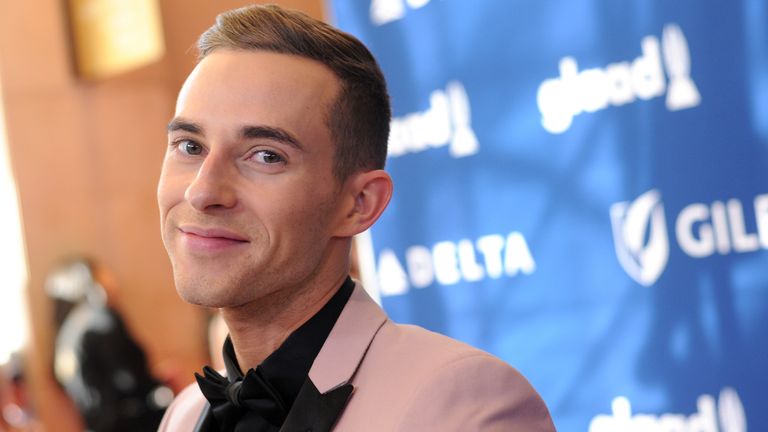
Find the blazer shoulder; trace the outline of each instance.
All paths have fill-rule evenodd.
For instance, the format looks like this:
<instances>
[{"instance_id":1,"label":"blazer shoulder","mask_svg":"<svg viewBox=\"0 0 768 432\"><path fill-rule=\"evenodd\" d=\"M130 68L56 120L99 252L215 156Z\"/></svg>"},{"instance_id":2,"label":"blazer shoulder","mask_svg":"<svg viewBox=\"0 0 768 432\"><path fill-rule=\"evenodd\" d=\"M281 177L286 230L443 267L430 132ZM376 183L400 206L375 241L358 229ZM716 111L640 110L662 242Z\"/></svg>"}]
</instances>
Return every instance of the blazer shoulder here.
<instances>
[{"instance_id":1,"label":"blazer shoulder","mask_svg":"<svg viewBox=\"0 0 768 432\"><path fill-rule=\"evenodd\" d=\"M455 359L444 365L429 378L418 390L414 392L407 411L398 430L474 430L508 432L554 432L555 430L550 414L543 400L526 379L518 371L502 361L488 354L481 352ZM444 429L436 425L444 425Z\"/></svg>"},{"instance_id":2,"label":"blazer shoulder","mask_svg":"<svg viewBox=\"0 0 768 432\"><path fill-rule=\"evenodd\" d=\"M375 368L392 379L396 377L408 379L396 379L400 384L401 412L399 425L393 430L415 430L426 431L448 430L519 431L551 432L555 430L547 407L537 392L519 371L497 357L459 341L427 330L417 326L395 324L388 320L375 339L368 357L376 363Z\"/></svg>"},{"instance_id":3,"label":"blazer shoulder","mask_svg":"<svg viewBox=\"0 0 768 432\"><path fill-rule=\"evenodd\" d=\"M386 346L388 351L401 355L408 354L429 356L430 364L451 362L466 357L477 357L495 363L502 367L510 367L508 364L486 352L465 343L441 334L414 325L400 324L387 320L377 335L374 342Z\"/></svg>"}]
</instances>

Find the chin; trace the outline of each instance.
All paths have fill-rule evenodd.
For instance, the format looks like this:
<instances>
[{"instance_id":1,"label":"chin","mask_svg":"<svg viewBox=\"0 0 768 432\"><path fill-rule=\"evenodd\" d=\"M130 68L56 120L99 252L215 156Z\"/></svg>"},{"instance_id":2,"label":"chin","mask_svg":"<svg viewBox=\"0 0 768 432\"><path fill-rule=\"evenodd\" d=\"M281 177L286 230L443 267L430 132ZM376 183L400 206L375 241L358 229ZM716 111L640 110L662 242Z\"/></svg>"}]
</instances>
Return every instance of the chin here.
<instances>
[{"instance_id":1,"label":"chin","mask_svg":"<svg viewBox=\"0 0 768 432\"><path fill-rule=\"evenodd\" d=\"M249 300L248 293L244 291L241 284L237 278L227 278L223 277L213 278L206 274L197 274L193 272L184 272L182 276L174 277L177 294L187 303L203 307L212 308L220 308L233 307L241 305Z\"/></svg>"},{"instance_id":2,"label":"chin","mask_svg":"<svg viewBox=\"0 0 768 432\"><path fill-rule=\"evenodd\" d=\"M176 287L177 293L181 299L190 304L206 307L219 307L212 304L211 299L199 292L199 289L191 289L177 282Z\"/></svg>"},{"instance_id":3,"label":"chin","mask_svg":"<svg viewBox=\"0 0 768 432\"><path fill-rule=\"evenodd\" d=\"M175 277L175 284L177 293L181 299L188 303L204 307L217 308L222 307L224 296L221 295L221 289L207 282L205 278L198 278L187 276L183 277Z\"/></svg>"}]
</instances>

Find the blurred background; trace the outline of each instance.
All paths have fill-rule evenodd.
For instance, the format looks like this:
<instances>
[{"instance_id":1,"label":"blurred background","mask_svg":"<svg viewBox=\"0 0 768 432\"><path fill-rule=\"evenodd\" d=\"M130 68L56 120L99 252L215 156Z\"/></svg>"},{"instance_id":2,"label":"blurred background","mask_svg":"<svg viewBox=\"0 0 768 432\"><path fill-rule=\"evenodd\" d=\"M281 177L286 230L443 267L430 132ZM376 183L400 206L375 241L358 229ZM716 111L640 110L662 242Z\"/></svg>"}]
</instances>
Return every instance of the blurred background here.
<instances>
[{"instance_id":1,"label":"blurred background","mask_svg":"<svg viewBox=\"0 0 768 432\"><path fill-rule=\"evenodd\" d=\"M0 0L0 87L2 94L0 141L0 231L0 270L5 284L0 291L0 364L4 364L1 401L4 407L0 429L31 427L55 432L82 431L86 426L53 371L59 323L67 313L67 296L73 306L81 301L76 287L55 288L46 290L46 280L82 256L111 272L110 302L122 318L132 338L144 349L147 367L153 377L174 391L193 381L193 373L209 362L207 341L208 313L183 304L174 291L169 264L160 239L155 190L166 142L166 125L173 113L176 93L195 63L194 45L199 34L211 25L219 12L251 3L247 1L111 1L89 0L22 2ZM322 19L324 8L322 2L297 0L279 2ZM98 312L80 325L94 327ZM65 352L63 369L72 371ZM114 350L114 345L104 342L102 350ZM115 373L115 388L122 375Z\"/></svg>"},{"instance_id":2,"label":"blurred background","mask_svg":"<svg viewBox=\"0 0 768 432\"><path fill-rule=\"evenodd\" d=\"M270 2L305 11L356 35L372 49L387 76L394 110L388 167L396 183L395 197L379 223L356 242L361 278L394 320L418 324L488 350L521 370L544 397L561 431L747 431L767 428L768 340L768 27L768 5L762 0L719 2L644 0L546 0L534 2L479 0L298 0ZM0 430L120 430L93 417L93 407L111 403L116 417L154 420L171 399L211 357L209 346L218 344L215 315L184 304L177 296L159 234L155 188L177 91L195 62L194 42L220 12L252 1L84 0L17 2L0 0L0 271L7 285L0 290Z\"/></svg>"}]
</instances>

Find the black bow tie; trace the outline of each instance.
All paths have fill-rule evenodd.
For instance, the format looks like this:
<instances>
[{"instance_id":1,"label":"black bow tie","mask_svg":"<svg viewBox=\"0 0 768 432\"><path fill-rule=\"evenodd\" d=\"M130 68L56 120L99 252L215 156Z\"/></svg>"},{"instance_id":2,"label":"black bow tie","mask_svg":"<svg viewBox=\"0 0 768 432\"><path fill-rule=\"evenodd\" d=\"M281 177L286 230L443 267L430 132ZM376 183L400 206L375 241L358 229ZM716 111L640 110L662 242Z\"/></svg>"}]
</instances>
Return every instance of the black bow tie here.
<instances>
[{"instance_id":1,"label":"black bow tie","mask_svg":"<svg viewBox=\"0 0 768 432\"><path fill-rule=\"evenodd\" d=\"M208 366L203 367L204 376L194 375L203 394L210 403L212 412L220 431L278 431L287 414L287 410L281 398L261 373L260 368L249 370L242 379L238 378L231 382Z\"/></svg>"}]
</instances>

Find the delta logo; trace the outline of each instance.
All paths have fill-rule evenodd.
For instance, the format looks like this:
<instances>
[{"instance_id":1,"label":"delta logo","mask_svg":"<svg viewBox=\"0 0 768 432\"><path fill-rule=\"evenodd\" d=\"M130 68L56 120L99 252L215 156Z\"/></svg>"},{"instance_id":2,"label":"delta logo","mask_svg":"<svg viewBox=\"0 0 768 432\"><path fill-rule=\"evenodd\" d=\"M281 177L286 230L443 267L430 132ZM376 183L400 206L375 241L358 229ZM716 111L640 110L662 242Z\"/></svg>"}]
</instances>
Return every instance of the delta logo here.
<instances>
[{"instance_id":1,"label":"delta logo","mask_svg":"<svg viewBox=\"0 0 768 432\"><path fill-rule=\"evenodd\" d=\"M672 234L678 247L688 256L695 259L703 259L716 254L749 253L768 248L768 194L762 194L755 197L752 203L746 204L736 198L708 203L695 203L685 206L674 218L674 226L668 227L660 190L653 189L644 193L631 202L617 202L610 207L610 216L615 249L618 261L629 276L643 286L652 286L663 273L668 263ZM754 212L755 230L748 229L746 215L748 211Z\"/></svg>"}]
</instances>

